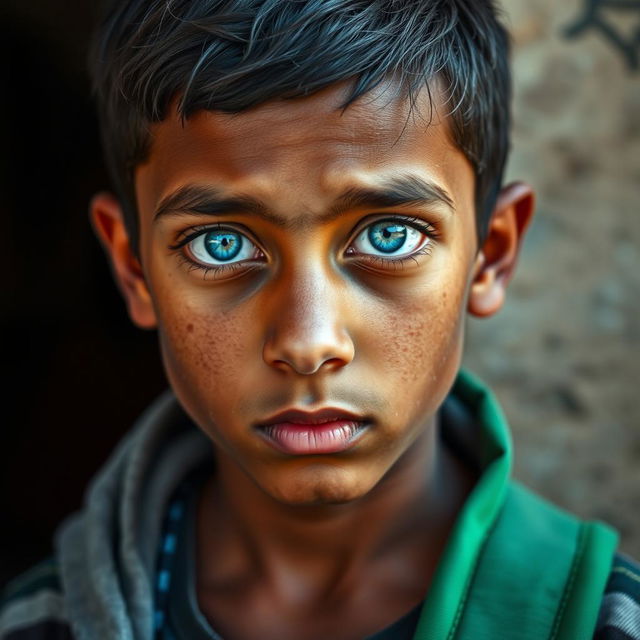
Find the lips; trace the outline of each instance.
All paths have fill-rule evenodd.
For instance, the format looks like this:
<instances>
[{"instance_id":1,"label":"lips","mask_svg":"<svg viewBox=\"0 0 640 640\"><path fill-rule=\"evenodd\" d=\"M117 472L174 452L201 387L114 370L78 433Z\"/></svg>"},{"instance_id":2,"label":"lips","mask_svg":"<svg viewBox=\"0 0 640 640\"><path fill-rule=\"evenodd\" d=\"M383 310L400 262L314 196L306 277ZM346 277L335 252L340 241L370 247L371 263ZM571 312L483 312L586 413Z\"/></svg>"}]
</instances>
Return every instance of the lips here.
<instances>
[{"instance_id":1,"label":"lips","mask_svg":"<svg viewBox=\"0 0 640 640\"><path fill-rule=\"evenodd\" d=\"M363 417L338 409L326 408L313 412L308 412L297 410L290 410L279 413L258 425L258 430L268 443L280 452L295 455L326 454L343 452L353 446L369 425L369 421Z\"/></svg>"}]
</instances>

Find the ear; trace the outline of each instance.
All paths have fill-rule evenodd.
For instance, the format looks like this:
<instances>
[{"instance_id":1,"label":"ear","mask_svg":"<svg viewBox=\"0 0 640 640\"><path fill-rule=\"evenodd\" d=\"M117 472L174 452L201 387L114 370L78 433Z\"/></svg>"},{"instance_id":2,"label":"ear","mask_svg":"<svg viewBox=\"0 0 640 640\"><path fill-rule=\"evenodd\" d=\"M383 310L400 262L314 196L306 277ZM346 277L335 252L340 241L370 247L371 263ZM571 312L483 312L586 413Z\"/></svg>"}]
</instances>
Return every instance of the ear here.
<instances>
[{"instance_id":1,"label":"ear","mask_svg":"<svg viewBox=\"0 0 640 640\"><path fill-rule=\"evenodd\" d=\"M534 209L535 199L532 188L525 183L517 182L504 187L500 193L490 221L486 238L477 256L468 302L468 312L479 317L490 316L498 311L503 305L506 295L506 288L513 274L524 235L532 219Z\"/></svg>"},{"instance_id":2,"label":"ear","mask_svg":"<svg viewBox=\"0 0 640 640\"><path fill-rule=\"evenodd\" d=\"M102 245L111 263L113 276L127 305L129 315L133 323L140 328L149 329L157 327L157 322L151 298L140 263L133 253L124 221L122 209L117 199L109 193L102 192L95 195L90 204L90 219L95 233Z\"/></svg>"}]
</instances>

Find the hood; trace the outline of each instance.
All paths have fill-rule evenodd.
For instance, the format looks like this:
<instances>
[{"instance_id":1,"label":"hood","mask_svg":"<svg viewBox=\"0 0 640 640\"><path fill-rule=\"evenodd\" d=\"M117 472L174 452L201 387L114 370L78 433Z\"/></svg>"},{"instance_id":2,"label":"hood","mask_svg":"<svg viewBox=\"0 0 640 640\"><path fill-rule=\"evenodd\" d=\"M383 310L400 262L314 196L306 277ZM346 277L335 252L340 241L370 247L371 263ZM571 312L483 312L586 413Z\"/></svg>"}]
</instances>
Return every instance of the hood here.
<instances>
[{"instance_id":1,"label":"hood","mask_svg":"<svg viewBox=\"0 0 640 640\"><path fill-rule=\"evenodd\" d=\"M67 519L56 532L55 542L65 599L65 610L77 640L153 640L153 589L154 567L164 511L173 491L188 472L212 456L213 450L210 440L193 424L170 391L166 391L142 415L88 487L83 510Z\"/></svg>"}]
</instances>

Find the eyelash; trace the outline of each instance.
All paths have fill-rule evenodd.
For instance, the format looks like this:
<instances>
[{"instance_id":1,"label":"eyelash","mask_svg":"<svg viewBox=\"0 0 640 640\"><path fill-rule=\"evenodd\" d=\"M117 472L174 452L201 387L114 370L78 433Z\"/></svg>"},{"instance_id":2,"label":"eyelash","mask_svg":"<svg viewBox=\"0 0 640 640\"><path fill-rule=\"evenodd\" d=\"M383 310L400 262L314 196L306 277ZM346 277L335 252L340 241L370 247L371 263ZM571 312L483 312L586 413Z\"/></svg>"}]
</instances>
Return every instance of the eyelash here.
<instances>
[{"instance_id":1,"label":"eyelash","mask_svg":"<svg viewBox=\"0 0 640 640\"><path fill-rule=\"evenodd\" d=\"M391 216L374 220L363 226L353 236L355 237L370 225L388 221L394 221L411 226L427 236L429 240L423 247L409 255L396 258L389 258L365 254L357 254L358 261L364 260L387 266L393 265L394 269L403 268L409 261L417 262L416 257L422 255L430 255L434 244L439 239L439 233L436 227L419 218L411 216ZM210 225L203 225L189 228L178 234L179 241L168 247L171 251L176 251L178 260L187 267L189 272L193 270L201 271L204 279L212 271L216 276L231 271L235 271L239 269L247 270L246 263L240 262L217 265L204 265L189 258L180 250L190 242L204 233L215 230L221 230L230 228L220 223Z\"/></svg>"}]
</instances>

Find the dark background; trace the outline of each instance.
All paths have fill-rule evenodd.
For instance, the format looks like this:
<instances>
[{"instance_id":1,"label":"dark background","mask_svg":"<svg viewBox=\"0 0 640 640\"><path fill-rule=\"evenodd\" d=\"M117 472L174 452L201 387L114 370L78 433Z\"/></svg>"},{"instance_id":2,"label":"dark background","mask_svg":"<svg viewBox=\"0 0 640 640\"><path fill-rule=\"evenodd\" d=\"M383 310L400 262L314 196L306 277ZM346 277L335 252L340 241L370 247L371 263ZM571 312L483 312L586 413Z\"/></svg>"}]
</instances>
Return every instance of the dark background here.
<instances>
[{"instance_id":1,"label":"dark background","mask_svg":"<svg viewBox=\"0 0 640 640\"><path fill-rule=\"evenodd\" d=\"M135 417L166 384L159 360L155 333L138 330L130 323L101 249L90 228L87 212L91 195L109 184L103 165L85 65L87 42L93 19L92 3L77 0L28 2L2 0L0 7L0 78L2 83L0 105L0 209L3 246L0 252L3 303L1 311L3 416L0 443L0 584L51 551L51 533L62 517L79 507L87 482Z\"/></svg>"}]
</instances>

